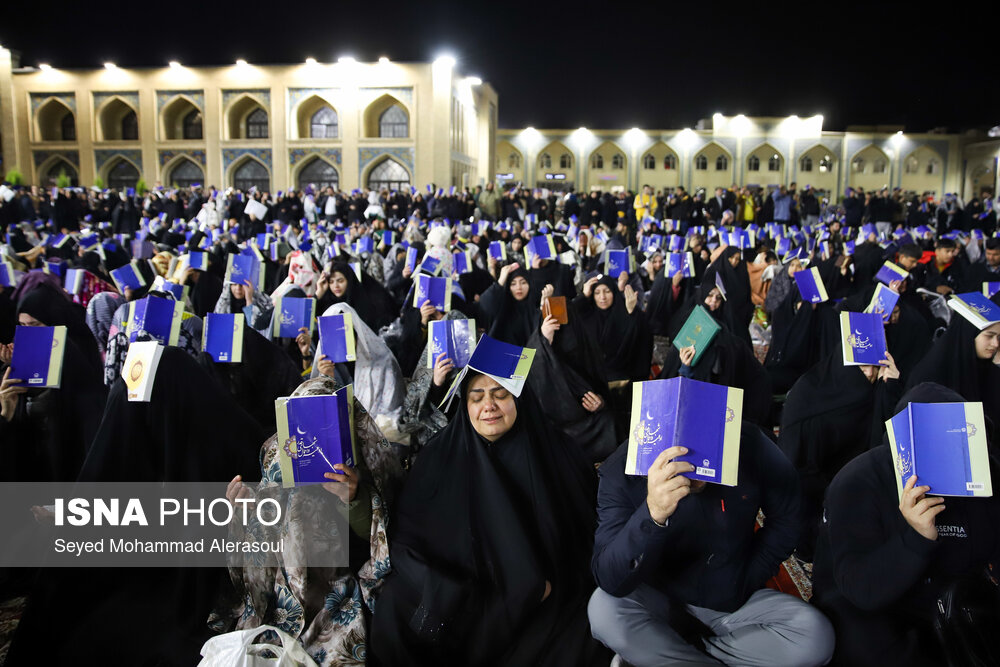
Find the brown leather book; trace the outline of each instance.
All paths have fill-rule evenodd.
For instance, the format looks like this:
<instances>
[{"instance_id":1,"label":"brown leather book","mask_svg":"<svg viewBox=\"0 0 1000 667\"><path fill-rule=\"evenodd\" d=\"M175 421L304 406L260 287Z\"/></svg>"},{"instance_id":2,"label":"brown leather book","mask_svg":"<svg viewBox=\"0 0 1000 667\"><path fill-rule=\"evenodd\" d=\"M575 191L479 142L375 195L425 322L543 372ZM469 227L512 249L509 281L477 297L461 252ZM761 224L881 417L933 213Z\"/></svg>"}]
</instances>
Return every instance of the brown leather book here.
<instances>
[{"instance_id":1,"label":"brown leather book","mask_svg":"<svg viewBox=\"0 0 1000 667\"><path fill-rule=\"evenodd\" d=\"M543 307L543 316L546 318L551 316L556 318L558 324L568 324L568 314L566 297L557 297L553 296L544 298Z\"/></svg>"}]
</instances>

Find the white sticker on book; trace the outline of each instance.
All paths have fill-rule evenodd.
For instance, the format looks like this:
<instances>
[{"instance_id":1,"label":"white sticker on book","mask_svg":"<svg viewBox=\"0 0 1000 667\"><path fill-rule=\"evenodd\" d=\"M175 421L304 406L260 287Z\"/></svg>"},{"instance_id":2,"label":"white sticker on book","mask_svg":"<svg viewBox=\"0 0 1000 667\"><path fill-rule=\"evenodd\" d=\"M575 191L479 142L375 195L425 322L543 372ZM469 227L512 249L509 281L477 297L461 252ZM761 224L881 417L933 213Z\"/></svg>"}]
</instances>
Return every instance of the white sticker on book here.
<instances>
[{"instance_id":1,"label":"white sticker on book","mask_svg":"<svg viewBox=\"0 0 1000 667\"><path fill-rule=\"evenodd\" d=\"M697 475L712 477L714 477L716 473L715 469L702 467L696 467L695 471Z\"/></svg>"},{"instance_id":2,"label":"white sticker on book","mask_svg":"<svg viewBox=\"0 0 1000 667\"><path fill-rule=\"evenodd\" d=\"M985 489L984 483L974 482L967 482L966 487L967 491L981 491Z\"/></svg>"}]
</instances>

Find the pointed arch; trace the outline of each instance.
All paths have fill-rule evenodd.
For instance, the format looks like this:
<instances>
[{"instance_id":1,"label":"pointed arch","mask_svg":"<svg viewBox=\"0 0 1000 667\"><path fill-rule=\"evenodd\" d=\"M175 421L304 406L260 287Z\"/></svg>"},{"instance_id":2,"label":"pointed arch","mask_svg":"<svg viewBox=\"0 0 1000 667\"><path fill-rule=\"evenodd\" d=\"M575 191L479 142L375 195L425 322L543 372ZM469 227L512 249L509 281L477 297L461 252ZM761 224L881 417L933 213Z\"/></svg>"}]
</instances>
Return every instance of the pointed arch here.
<instances>
[{"instance_id":1,"label":"pointed arch","mask_svg":"<svg viewBox=\"0 0 1000 667\"><path fill-rule=\"evenodd\" d=\"M613 141L604 141L592 150L588 157L587 185L591 188L598 187L602 190L607 190L615 186L628 186L628 160L626 156L626 151Z\"/></svg>"},{"instance_id":2,"label":"pointed arch","mask_svg":"<svg viewBox=\"0 0 1000 667\"><path fill-rule=\"evenodd\" d=\"M575 157L573 151L568 148L565 144L557 140L551 142L547 145L538 153L537 166L539 170L559 170L559 165L563 155L568 155L570 165L568 169L564 169L561 171L571 171L574 167L574 161ZM543 166L543 155L549 155L549 162L548 166Z\"/></svg>"},{"instance_id":3,"label":"pointed arch","mask_svg":"<svg viewBox=\"0 0 1000 667\"><path fill-rule=\"evenodd\" d=\"M690 184L693 189L704 188L709 192L713 192L716 187L726 187L733 183L734 177L735 162L732 153L723 145L713 140L700 147L691 159Z\"/></svg>"},{"instance_id":4,"label":"pointed arch","mask_svg":"<svg viewBox=\"0 0 1000 667\"><path fill-rule=\"evenodd\" d=\"M163 182L171 186L182 187L189 187L197 183L205 184L204 172L201 166L191 159L186 155L180 155L166 165L163 171L164 177L162 178Z\"/></svg>"},{"instance_id":5,"label":"pointed arch","mask_svg":"<svg viewBox=\"0 0 1000 667\"><path fill-rule=\"evenodd\" d=\"M943 184L945 161L939 152L925 144L917 147L905 156L902 161L902 168L901 184L904 189L920 192L928 191L937 194Z\"/></svg>"},{"instance_id":6,"label":"pointed arch","mask_svg":"<svg viewBox=\"0 0 1000 667\"><path fill-rule=\"evenodd\" d=\"M769 181L773 178L783 179L785 160L784 156L778 149L768 142L763 142L753 149L746 153L746 163L747 171L754 171L767 172ZM755 169L751 168L751 164L757 164L759 168Z\"/></svg>"},{"instance_id":7,"label":"pointed arch","mask_svg":"<svg viewBox=\"0 0 1000 667\"><path fill-rule=\"evenodd\" d=\"M889 185L891 160L884 150L873 143L869 143L858 150L852 155L846 167L848 171L848 184L853 187L858 187L868 190L876 190Z\"/></svg>"},{"instance_id":8,"label":"pointed arch","mask_svg":"<svg viewBox=\"0 0 1000 667\"><path fill-rule=\"evenodd\" d=\"M327 187L333 187L335 191L339 186L339 170L335 164L324 156L318 154L314 154L300 163L293 175L293 180L301 190L308 184L313 184L317 186L317 190L321 191Z\"/></svg>"},{"instance_id":9,"label":"pointed arch","mask_svg":"<svg viewBox=\"0 0 1000 667\"><path fill-rule=\"evenodd\" d=\"M300 102L297 106L295 112L296 122L293 126L293 139L339 139L339 113L331 101L318 94L313 94Z\"/></svg>"},{"instance_id":10,"label":"pointed arch","mask_svg":"<svg viewBox=\"0 0 1000 667\"><path fill-rule=\"evenodd\" d=\"M232 164L229 171L229 181L235 188L244 192L255 186L260 191L270 191L271 175L270 171L265 164L254 156L246 153Z\"/></svg>"},{"instance_id":11,"label":"pointed arch","mask_svg":"<svg viewBox=\"0 0 1000 667\"><path fill-rule=\"evenodd\" d=\"M412 181L412 176L405 165L389 156L384 156L383 158L376 160L367 168L363 181L364 186L370 190L379 191L383 189L392 190L401 190L409 187Z\"/></svg>"},{"instance_id":12,"label":"pointed arch","mask_svg":"<svg viewBox=\"0 0 1000 667\"><path fill-rule=\"evenodd\" d=\"M674 188L680 184L680 160L676 151L663 141L656 141L653 145L646 149L642 157L640 176L640 185L650 185L654 190L666 188Z\"/></svg>"},{"instance_id":13,"label":"pointed arch","mask_svg":"<svg viewBox=\"0 0 1000 667\"><path fill-rule=\"evenodd\" d=\"M249 93L243 93L232 100L225 111L225 139L266 139L269 135L268 127L269 115L266 105L257 97ZM259 122L261 111L263 115L263 124Z\"/></svg>"},{"instance_id":14,"label":"pointed arch","mask_svg":"<svg viewBox=\"0 0 1000 667\"><path fill-rule=\"evenodd\" d=\"M129 188L134 188L141 177L140 168L124 156L120 155L109 161L104 170L104 179L108 188L123 191Z\"/></svg>"},{"instance_id":15,"label":"pointed arch","mask_svg":"<svg viewBox=\"0 0 1000 667\"><path fill-rule=\"evenodd\" d=\"M70 178L70 186L74 187L79 185L79 173L76 167L67 159L61 155L54 155L37 167L37 182L45 187L55 186L60 173L64 173Z\"/></svg>"},{"instance_id":16,"label":"pointed arch","mask_svg":"<svg viewBox=\"0 0 1000 667\"><path fill-rule=\"evenodd\" d=\"M385 93L369 104L364 110L363 119L364 136L371 138L382 137L407 138L411 136L410 120L411 114L407 106L397 98L390 94Z\"/></svg>"},{"instance_id":17,"label":"pointed arch","mask_svg":"<svg viewBox=\"0 0 1000 667\"><path fill-rule=\"evenodd\" d=\"M173 97L163 106L160 117L161 136L166 140L200 140L204 136L203 132L201 110L189 96L180 94ZM193 131L195 127L199 128L197 134Z\"/></svg>"},{"instance_id":18,"label":"pointed arch","mask_svg":"<svg viewBox=\"0 0 1000 667\"><path fill-rule=\"evenodd\" d=\"M126 99L118 95L114 95L103 102L96 111L98 136L98 141L111 141L138 140L138 134L137 109L130 104Z\"/></svg>"},{"instance_id":19,"label":"pointed arch","mask_svg":"<svg viewBox=\"0 0 1000 667\"><path fill-rule=\"evenodd\" d=\"M35 115L36 136L42 141L76 141L75 115L72 110L61 100L55 97L50 97L40 104Z\"/></svg>"},{"instance_id":20,"label":"pointed arch","mask_svg":"<svg viewBox=\"0 0 1000 667\"><path fill-rule=\"evenodd\" d=\"M796 180L812 186L817 191L833 192L837 190L837 173L838 151L820 143L815 143L798 154L796 167L797 169ZM812 169L805 169L808 165Z\"/></svg>"},{"instance_id":21,"label":"pointed arch","mask_svg":"<svg viewBox=\"0 0 1000 667\"><path fill-rule=\"evenodd\" d=\"M497 145L496 150L496 169L493 171L498 174L510 174L510 178L499 179L506 183L511 181L518 182L523 182L527 167L524 154L510 142L502 139ZM492 175L486 180L493 180Z\"/></svg>"}]
</instances>

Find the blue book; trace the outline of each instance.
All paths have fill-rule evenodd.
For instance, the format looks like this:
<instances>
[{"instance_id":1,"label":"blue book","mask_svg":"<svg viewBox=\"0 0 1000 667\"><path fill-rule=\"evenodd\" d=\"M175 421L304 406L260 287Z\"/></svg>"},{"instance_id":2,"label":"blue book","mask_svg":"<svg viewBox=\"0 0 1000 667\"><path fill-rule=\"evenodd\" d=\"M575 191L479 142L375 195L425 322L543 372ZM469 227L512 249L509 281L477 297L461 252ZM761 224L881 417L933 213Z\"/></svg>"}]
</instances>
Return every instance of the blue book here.
<instances>
[{"instance_id":1,"label":"blue book","mask_svg":"<svg viewBox=\"0 0 1000 667\"><path fill-rule=\"evenodd\" d=\"M645 253L649 254L657 250L666 247L666 238L661 234L651 234L649 235L643 236L640 249Z\"/></svg>"},{"instance_id":2,"label":"blue book","mask_svg":"<svg viewBox=\"0 0 1000 667\"><path fill-rule=\"evenodd\" d=\"M316 299L309 297L305 298L293 297L278 297L274 302L274 309L272 333L273 338L296 338L300 333L299 329L306 328L311 335L315 326L315 317Z\"/></svg>"},{"instance_id":3,"label":"blue book","mask_svg":"<svg viewBox=\"0 0 1000 667\"><path fill-rule=\"evenodd\" d=\"M606 274L612 278L617 278L621 273L625 272L631 275L635 273L635 267L634 258L631 252L631 248L623 249L610 249L605 251L604 261Z\"/></svg>"},{"instance_id":4,"label":"blue book","mask_svg":"<svg viewBox=\"0 0 1000 667\"><path fill-rule=\"evenodd\" d=\"M258 290L263 290L263 273L261 269L260 261L254 255L234 254L228 254L227 267L225 275L225 281L244 285L244 281L248 281Z\"/></svg>"},{"instance_id":5,"label":"blue book","mask_svg":"<svg viewBox=\"0 0 1000 667\"><path fill-rule=\"evenodd\" d=\"M791 239L785 237L781 237L777 239L775 247L775 252L778 257L784 257L791 251Z\"/></svg>"},{"instance_id":6,"label":"blue book","mask_svg":"<svg viewBox=\"0 0 1000 667\"><path fill-rule=\"evenodd\" d=\"M155 248L152 242L141 240L135 240L130 243L132 257L135 259L151 259L155 253Z\"/></svg>"},{"instance_id":7,"label":"blue book","mask_svg":"<svg viewBox=\"0 0 1000 667\"><path fill-rule=\"evenodd\" d=\"M677 444L688 448L688 453L674 460L692 463L696 471L683 474L690 479L731 486L737 486L742 414L743 390L684 378L677 378L633 383L632 408L625 473L632 475L647 475L650 467L661 452Z\"/></svg>"},{"instance_id":8,"label":"blue book","mask_svg":"<svg viewBox=\"0 0 1000 667\"><path fill-rule=\"evenodd\" d=\"M525 252L533 258L537 257L540 259L555 259L557 255L551 235L543 234L534 236L525 247Z\"/></svg>"},{"instance_id":9,"label":"blue book","mask_svg":"<svg viewBox=\"0 0 1000 667\"><path fill-rule=\"evenodd\" d=\"M826 289L817 267L812 267L808 269L799 271L793 275L803 300L812 303L822 303L829 299Z\"/></svg>"},{"instance_id":10,"label":"blue book","mask_svg":"<svg viewBox=\"0 0 1000 667\"><path fill-rule=\"evenodd\" d=\"M87 275L90 273L84 269L68 269L66 272L64 287L67 293L74 295L79 295Z\"/></svg>"},{"instance_id":11,"label":"blue book","mask_svg":"<svg viewBox=\"0 0 1000 667\"><path fill-rule=\"evenodd\" d=\"M14 272L13 265L9 262L5 260L0 260L0 287L15 287L17 283L16 275Z\"/></svg>"},{"instance_id":12,"label":"blue book","mask_svg":"<svg viewBox=\"0 0 1000 667\"><path fill-rule=\"evenodd\" d=\"M721 272L716 272L714 280L715 286L719 291L723 299L723 300L727 300L727 292Z\"/></svg>"},{"instance_id":13,"label":"blue book","mask_svg":"<svg viewBox=\"0 0 1000 667\"><path fill-rule=\"evenodd\" d=\"M1000 292L1000 282L983 282L983 295L990 298L997 293Z\"/></svg>"},{"instance_id":14,"label":"blue book","mask_svg":"<svg viewBox=\"0 0 1000 667\"><path fill-rule=\"evenodd\" d=\"M854 254L856 246L856 241L845 241L844 246L844 254L847 256L851 256Z\"/></svg>"},{"instance_id":15,"label":"blue book","mask_svg":"<svg viewBox=\"0 0 1000 667\"><path fill-rule=\"evenodd\" d=\"M429 255L425 254L419 268L420 272L428 275L435 276L441 271L441 263L439 259Z\"/></svg>"},{"instance_id":16,"label":"blue book","mask_svg":"<svg viewBox=\"0 0 1000 667\"><path fill-rule=\"evenodd\" d=\"M461 369L468 365L473 351L476 346L476 328L474 319L445 319L428 322L428 351L427 368L432 369L438 356L442 353L446 353L446 358L451 360L456 369Z\"/></svg>"},{"instance_id":17,"label":"blue book","mask_svg":"<svg viewBox=\"0 0 1000 667\"><path fill-rule=\"evenodd\" d=\"M13 355L10 364L10 378L23 380L21 386L32 388L58 388L61 383L62 369L65 352L67 332L67 326L42 327L38 326L17 326L15 330Z\"/></svg>"},{"instance_id":18,"label":"blue book","mask_svg":"<svg viewBox=\"0 0 1000 667\"><path fill-rule=\"evenodd\" d=\"M354 244L354 254L372 253L374 250L374 241L372 237L368 235L366 235L357 239Z\"/></svg>"},{"instance_id":19,"label":"blue book","mask_svg":"<svg viewBox=\"0 0 1000 667\"><path fill-rule=\"evenodd\" d=\"M909 272L890 261L886 261L876 274L875 279L888 285L891 281L904 280L909 277Z\"/></svg>"},{"instance_id":20,"label":"blue book","mask_svg":"<svg viewBox=\"0 0 1000 667\"><path fill-rule=\"evenodd\" d=\"M61 277L63 276L65 269L65 265L60 261L46 261L43 267L45 272Z\"/></svg>"},{"instance_id":21,"label":"blue book","mask_svg":"<svg viewBox=\"0 0 1000 667\"><path fill-rule=\"evenodd\" d=\"M183 303L186 299L190 289L188 286L179 284L178 283L166 280L161 276L157 276L154 280L151 290L170 293L175 297L175 300Z\"/></svg>"},{"instance_id":22,"label":"blue book","mask_svg":"<svg viewBox=\"0 0 1000 667\"><path fill-rule=\"evenodd\" d=\"M952 295L948 301L948 305L967 320L981 330L996 322L1000 322L1000 308L984 295L977 292Z\"/></svg>"},{"instance_id":23,"label":"blue book","mask_svg":"<svg viewBox=\"0 0 1000 667\"><path fill-rule=\"evenodd\" d=\"M383 230L381 234L381 243L385 245L386 247L390 247L396 243L398 236L398 232L391 230Z\"/></svg>"},{"instance_id":24,"label":"blue book","mask_svg":"<svg viewBox=\"0 0 1000 667\"><path fill-rule=\"evenodd\" d=\"M470 273L473 269L472 252L470 248L462 252L457 252L453 253L453 268L455 273L462 274Z\"/></svg>"},{"instance_id":25,"label":"blue book","mask_svg":"<svg viewBox=\"0 0 1000 667\"><path fill-rule=\"evenodd\" d=\"M489 257L499 262L506 261L507 257L506 246L502 241L492 241L489 246Z\"/></svg>"},{"instance_id":26,"label":"blue book","mask_svg":"<svg viewBox=\"0 0 1000 667\"><path fill-rule=\"evenodd\" d=\"M210 355L214 361L222 363L241 363L244 324L245 316L241 313L230 314L208 313L205 319L202 341L202 350Z\"/></svg>"},{"instance_id":27,"label":"blue book","mask_svg":"<svg viewBox=\"0 0 1000 667\"><path fill-rule=\"evenodd\" d=\"M201 271L207 271L209 265L208 252L192 251L187 254L187 266L193 269Z\"/></svg>"},{"instance_id":28,"label":"blue book","mask_svg":"<svg viewBox=\"0 0 1000 667\"><path fill-rule=\"evenodd\" d=\"M674 234L676 235L670 235L668 243L668 249L672 252L680 252L684 250L687 244L687 237L682 236Z\"/></svg>"},{"instance_id":29,"label":"blue book","mask_svg":"<svg viewBox=\"0 0 1000 667\"><path fill-rule=\"evenodd\" d=\"M491 377L516 397L520 396L535 355L535 349L521 347L494 339L484 334L479 339L466 366L461 369L449 389L441 405L446 407L456 394L463 380L470 369Z\"/></svg>"},{"instance_id":30,"label":"blue book","mask_svg":"<svg viewBox=\"0 0 1000 667\"><path fill-rule=\"evenodd\" d=\"M182 302L160 297L148 296L140 300L129 302L128 306L128 320L126 329L130 343L136 342L139 337L144 334L164 345L176 346L178 342L184 307Z\"/></svg>"},{"instance_id":31,"label":"blue book","mask_svg":"<svg viewBox=\"0 0 1000 667\"><path fill-rule=\"evenodd\" d=\"M130 263L111 271L111 276L120 292L124 293L124 289L138 290L146 286L146 281L139 269L135 259Z\"/></svg>"},{"instance_id":32,"label":"blue book","mask_svg":"<svg viewBox=\"0 0 1000 667\"><path fill-rule=\"evenodd\" d=\"M869 313L881 313L884 322L888 322L891 316L900 295L880 282L876 287L871 302L864 312Z\"/></svg>"},{"instance_id":33,"label":"blue book","mask_svg":"<svg viewBox=\"0 0 1000 667\"><path fill-rule=\"evenodd\" d=\"M881 314L869 313L840 312L840 325L844 365L879 365L882 360L886 358L887 348L883 320Z\"/></svg>"},{"instance_id":34,"label":"blue book","mask_svg":"<svg viewBox=\"0 0 1000 667\"><path fill-rule=\"evenodd\" d=\"M332 362L346 362L357 361L356 346L353 328L353 319L350 312L344 312L318 318L319 336L323 354Z\"/></svg>"},{"instance_id":35,"label":"blue book","mask_svg":"<svg viewBox=\"0 0 1000 667\"><path fill-rule=\"evenodd\" d=\"M929 494L939 496L961 496L992 497L992 486L984 415L981 402L966 402L962 403L909 403L905 409L886 422L886 426L896 475L897 494L900 500L907 480L913 475L917 476L916 484L930 486Z\"/></svg>"},{"instance_id":36,"label":"blue book","mask_svg":"<svg viewBox=\"0 0 1000 667\"><path fill-rule=\"evenodd\" d=\"M665 269L667 277L671 278L679 272L686 278L690 278L695 277L695 271L693 259L693 253L689 252L685 253L673 252L666 255Z\"/></svg>"},{"instance_id":37,"label":"blue book","mask_svg":"<svg viewBox=\"0 0 1000 667\"><path fill-rule=\"evenodd\" d=\"M415 278L415 285L413 301L413 307L418 308L427 300L438 310L446 313L450 311L452 288L452 278L447 278L430 276L418 273Z\"/></svg>"},{"instance_id":38,"label":"blue book","mask_svg":"<svg viewBox=\"0 0 1000 667\"><path fill-rule=\"evenodd\" d=\"M80 246L87 250L92 249L99 244L100 238L96 232L87 232L80 235L79 242Z\"/></svg>"},{"instance_id":39,"label":"blue book","mask_svg":"<svg viewBox=\"0 0 1000 667\"><path fill-rule=\"evenodd\" d=\"M408 247L406 253L405 267L409 269L411 273L416 272L417 261L419 252L417 247Z\"/></svg>"},{"instance_id":40,"label":"blue book","mask_svg":"<svg viewBox=\"0 0 1000 667\"><path fill-rule=\"evenodd\" d=\"M258 233L255 238L255 242L256 246L260 249L265 250L269 249L272 241L272 236L267 233Z\"/></svg>"},{"instance_id":41,"label":"blue book","mask_svg":"<svg viewBox=\"0 0 1000 667\"><path fill-rule=\"evenodd\" d=\"M728 244L735 246L741 249L752 249L754 246L754 237L753 233L745 229L740 230L735 230L728 234Z\"/></svg>"},{"instance_id":42,"label":"blue book","mask_svg":"<svg viewBox=\"0 0 1000 667\"><path fill-rule=\"evenodd\" d=\"M357 458L354 433L353 386L347 385L331 395L321 395L278 398L275 402L277 422L278 456L283 488L329 482L324 473L339 473L333 466L340 463L352 468Z\"/></svg>"}]
</instances>

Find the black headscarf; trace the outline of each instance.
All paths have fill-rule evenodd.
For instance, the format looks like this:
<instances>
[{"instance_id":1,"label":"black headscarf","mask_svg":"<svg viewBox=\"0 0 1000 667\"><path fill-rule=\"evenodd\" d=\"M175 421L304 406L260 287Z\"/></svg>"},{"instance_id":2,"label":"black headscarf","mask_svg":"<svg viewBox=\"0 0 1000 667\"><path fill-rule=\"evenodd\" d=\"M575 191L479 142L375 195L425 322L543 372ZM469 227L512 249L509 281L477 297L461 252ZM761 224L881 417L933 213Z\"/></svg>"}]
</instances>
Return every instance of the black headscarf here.
<instances>
[{"instance_id":1,"label":"black headscarf","mask_svg":"<svg viewBox=\"0 0 1000 667\"><path fill-rule=\"evenodd\" d=\"M426 445L414 465L394 506L391 552L393 571L387 578L378 602L369 645L380 665L569 665L601 664L600 649L590 639L585 607L594 585L589 569L596 518L596 482L592 467L546 421L527 387L517 403L517 418L511 430L491 444L477 434L468 416L464 398L474 373L465 380L456 417ZM551 582L551 596L541 603L546 581Z\"/></svg>"},{"instance_id":2,"label":"black headscarf","mask_svg":"<svg viewBox=\"0 0 1000 667\"><path fill-rule=\"evenodd\" d=\"M680 281L678 295L674 300L672 278L668 277L664 269L654 278L646 307L646 311L651 333L655 335L671 336L676 334L684 322L676 323L677 315L685 311L689 314L692 307L690 303L699 292L696 287L694 278L685 278Z\"/></svg>"},{"instance_id":3,"label":"black headscarf","mask_svg":"<svg viewBox=\"0 0 1000 667\"><path fill-rule=\"evenodd\" d=\"M605 373L608 381L627 380L648 380L652 350L652 337L644 316L638 306L629 314L624 302L624 294L619 292L616 280L606 275L593 285L590 298L580 295L576 301L579 315L583 323L583 329L597 344L603 354ZM611 291L613 298L611 307L603 310L597 307L593 296L598 286L603 285Z\"/></svg>"},{"instance_id":4,"label":"black headscarf","mask_svg":"<svg viewBox=\"0 0 1000 667\"><path fill-rule=\"evenodd\" d=\"M487 333L495 339L524 347L532 334L537 330L541 323L539 293L531 282L528 271L520 266L517 270L509 271L505 285L493 284L481 297L480 308L487 321ZM510 286L515 278L522 278L529 282L529 290L525 298L519 301L511 294Z\"/></svg>"},{"instance_id":5,"label":"black headscarf","mask_svg":"<svg viewBox=\"0 0 1000 667\"><path fill-rule=\"evenodd\" d=\"M334 295L331 289L327 291L317 305L317 312L324 312L331 306L337 303L344 302L351 306L371 329L377 333L383 327L391 323L398 316L398 309L388 291L378 282L370 278L360 282L352 267L345 262L334 262L329 270L330 277L335 273L343 274L347 282L347 289L341 297Z\"/></svg>"},{"instance_id":6,"label":"black headscarf","mask_svg":"<svg viewBox=\"0 0 1000 667\"><path fill-rule=\"evenodd\" d=\"M96 370L104 369L97 342L86 322L86 310L78 304L71 302L63 290L58 290L46 283L42 283L21 296L18 306L18 314L25 313L48 326L66 326L68 336L76 345L85 361Z\"/></svg>"},{"instance_id":7,"label":"black headscarf","mask_svg":"<svg viewBox=\"0 0 1000 667\"><path fill-rule=\"evenodd\" d=\"M876 243L867 241L856 245L853 255L853 262L855 266L854 277L855 290L867 287L883 264L883 249Z\"/></svg>"},{"instance_id":8,"label":"black headscarf","mask_svg":"<svg viewBox=\"0 0 1000 667\"><path fill-rule=\"evenodd\" d=\"M923 382L934 382L961 394L966 401L982 401L985 416L995 424L1000 424L1000 367L993 364L991 359L979 359L976 354L974 342L980 331L959 314L953 312L950 324L944 335L940 337L910 374L907 387L913 387Z\"/></svg>"},{"instance_id":9,"label":"black headscarf","mask_svg":"<svg viewBox=\"0 0 1000 667\"><path fill-rule=\"evenodd\" d=\"M811 304L802 301L797 285L793 282L785 298L771 312L771 327L772 336L764 366L771 380L773 392L781 394L788 391L795 382L816 360L818 352L815 311Z\"/></svg>"},{"instance_id":10,"label":"black headscarf","mask_svg":"<svg viewBox=\"0 0 1000 667\"><path fill-rule=\"evenodd\" d=\"M726 309L730 312L732 332L749 342L749 333L743 330L748 329L754 314L754 306L752 302L749 275L745 261L741 259L737 266L733 267L728 260L732 257L741 255L740 249L734 246L728 246L723 250L722 254L713 261L706 270L701 281L702 290L706 296L715 285L715 276L720 274L726 293Z\"/></svg>"}]
</instances>

